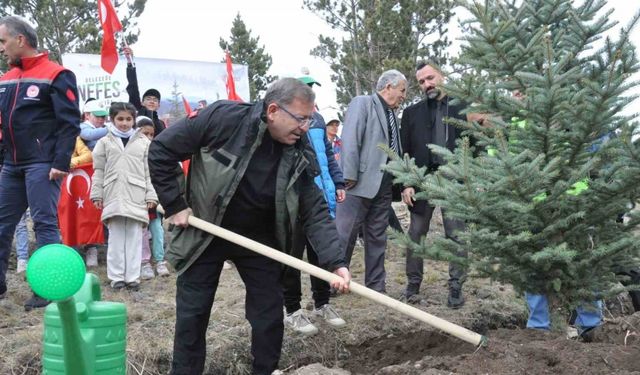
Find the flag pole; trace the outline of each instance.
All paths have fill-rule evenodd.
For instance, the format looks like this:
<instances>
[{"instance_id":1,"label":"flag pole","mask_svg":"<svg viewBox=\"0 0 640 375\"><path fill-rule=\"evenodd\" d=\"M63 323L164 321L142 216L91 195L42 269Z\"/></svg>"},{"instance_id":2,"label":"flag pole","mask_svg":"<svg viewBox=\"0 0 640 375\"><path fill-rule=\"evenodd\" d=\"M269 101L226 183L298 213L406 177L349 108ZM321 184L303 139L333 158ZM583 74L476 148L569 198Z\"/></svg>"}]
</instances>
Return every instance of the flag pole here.
<instances>
[{"instance_id":1,"label":"flag pole","mask_svg":"<svg viewBox=\"0 0 640 375\"><path fill-rule=\"evenodd\" d=\"M443 319L401 302L381 293L375 291L351 280L350 285L350 291L377 303L388 307L407 316L423 322L471 344L478 347L487 345L488 341L486 337ZM339 276L323 269L312 265L294 257L255 241L198 218L190 214L188 221L189 225L208 233L244 247L250 250L328 282L336 280ZM157 210L164 215L163 208L158 205Z\"/></svg>"},{"instance_id":2,"label":"flag pole","mask_svg":"<svg viewBox=\"0 0 640 375\"><path fill-rule=\"evenodd\" d=\"M121 45L125 48L131 49L130 48L126 40L124 33L124 29L120 32L119 32L121 40ZM131 56L124 55L127 59L128 63L129 63L134 67L135 67L135 63L133 54L129 55Z\"/></svg>"}]
</instances>

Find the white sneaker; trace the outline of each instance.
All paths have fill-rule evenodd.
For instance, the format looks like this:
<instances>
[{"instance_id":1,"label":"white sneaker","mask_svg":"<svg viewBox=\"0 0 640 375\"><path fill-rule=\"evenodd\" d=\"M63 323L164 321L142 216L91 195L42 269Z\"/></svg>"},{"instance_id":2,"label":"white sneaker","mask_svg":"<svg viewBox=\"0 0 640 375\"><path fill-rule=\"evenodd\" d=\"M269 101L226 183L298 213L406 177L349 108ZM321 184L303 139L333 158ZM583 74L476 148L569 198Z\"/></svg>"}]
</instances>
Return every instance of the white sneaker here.
<instances>
[{"instance_id":1,"label":"white sneaker","mask_svg":"<svg viewBox=\"0 0 640 375\"><path fill-rule=\"evenodd\" d=\"M95 247L91 247L87 249L85 257L85 262L87 267L97 267L98 265L98 259L97 248Z\"/></svg>"},{"instance_id":2,"label":"white sneaker","mask_svg":"<svg viewBox=\"0 0 640 375\"><path fill-rule=\"evenodd\" d=\"M340 317L333 307L329 304L326 304L316 309L315 308L313 312L315 316L321 317L331 326L335 328L343 328L346 324L345 320Z\"/></svg>"},{"instance_id":3,"label":"white sneaker","mask_svg":"<svg viewBox=\"0 0 640 375\"><path fill-rule=\"evenodd\" d=\"M223 266L223 270L227 270L232 269L232 264L228 261L224 261Z\"/></svg>"},{"instance_id":4,"label":"white sneaker","mask_svg":"<svg viewBox=\"0 0 640 375\"><path fill-rule=\"evenodd\" d=\"M303 313L302 309L300 309L290 314L285 314L284 321L285 326L290 328L297 332L302 334L306 336L311 336L317 334L318 330L311 322Z\"/></svg>"},{"instance_id":5,"label":"white sneaker","mask_svg":"<svg viewBox=\"0 0 640 375\"><path fill-rule=\"evenodd\" d=\"M149 280L154 278L155 274L152 267L149 263L143 263L141 269L140 278L143 280Z\"/></svg>"},{"instance_id":6,"label":"white sneaker","mask_svg":"<svg viewBox=\"0 0 640 375\"><path fill-rule=\"evenodd\" d=\"M156 264L156 271L158 275L158 276L162 276L165 277L170 275L170 271L168 269L165 261L161 261Z\"/></svg>"},{"instance_id":7,"label":"white sneaker","mask_svg":"<svg viewBox=\"0 0 640 375\"><path fill-rule=\"evenodd\" d=\"M17 264L16 273L19 274L25 272L27 267L28 261L23 259L18 259Z\"/></svg>"}]
</instances>

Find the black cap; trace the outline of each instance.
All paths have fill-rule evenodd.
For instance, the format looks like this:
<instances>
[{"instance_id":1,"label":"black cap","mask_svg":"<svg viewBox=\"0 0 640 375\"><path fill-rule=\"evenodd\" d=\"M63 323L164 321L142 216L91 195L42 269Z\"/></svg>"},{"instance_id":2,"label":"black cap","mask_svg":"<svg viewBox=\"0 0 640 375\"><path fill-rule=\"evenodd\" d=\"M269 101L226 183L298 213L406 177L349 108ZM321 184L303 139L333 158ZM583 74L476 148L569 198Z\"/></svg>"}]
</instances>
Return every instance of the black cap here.
<instances>
[{"instance_id":1,"label":"black cap","mask_svg":"<svg viewBox=\"0 0 640 375\"><path fill-rule=\"evenodd\" d=\"M161 96L159 91L155 89L151 88L153 89L149 89L144 93L142 98L144 99L146 97L151 96L156 97L159 101L161 98Z\"/></svg>"}]
</instances>

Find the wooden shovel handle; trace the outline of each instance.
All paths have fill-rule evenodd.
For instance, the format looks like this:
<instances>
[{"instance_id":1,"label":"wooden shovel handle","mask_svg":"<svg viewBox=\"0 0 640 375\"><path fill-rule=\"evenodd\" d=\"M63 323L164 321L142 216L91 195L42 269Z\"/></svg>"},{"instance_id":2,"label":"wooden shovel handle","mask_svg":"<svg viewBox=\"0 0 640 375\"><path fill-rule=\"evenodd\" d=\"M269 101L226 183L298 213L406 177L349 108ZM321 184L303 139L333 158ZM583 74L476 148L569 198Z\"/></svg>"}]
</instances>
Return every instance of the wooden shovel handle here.
<instances>
[{"instance_id":1,"label":"wooden shovel handle","mask_svg":"<svg viewBox=\"0 0 640 375\"><path fill-rule=\"evenodd\" d=\"M310 264L277 250L191 215L188 220L189 225L244 247L288 266L309 274L330 283L340 276ZM351 280L350 285L351 292L388 307L401 313L437 328L451 335L476 346L486 345L487 341L486 337L443 319L437 317L359 284ZM163 211L159 205L158 210Z\"/></svg>"}]
</instances>

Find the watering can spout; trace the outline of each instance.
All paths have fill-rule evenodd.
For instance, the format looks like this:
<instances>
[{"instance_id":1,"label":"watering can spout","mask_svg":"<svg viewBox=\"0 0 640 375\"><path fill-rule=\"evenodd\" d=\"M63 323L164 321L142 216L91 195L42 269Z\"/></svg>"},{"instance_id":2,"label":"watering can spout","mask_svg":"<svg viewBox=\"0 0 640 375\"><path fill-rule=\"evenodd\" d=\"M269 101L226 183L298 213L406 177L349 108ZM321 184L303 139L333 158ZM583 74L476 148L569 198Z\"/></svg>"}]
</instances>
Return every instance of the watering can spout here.
<instances>
[{"instance_id":1,"label":"watering can spout","mask_svg":"<svg viewBox=\"0 0 640 375\"><path fill-rule=\"evenodd\" d=\"M63 359L68 375L91 375L89 363L92 356L88 352L91 347L89 340L85 340L80 329L79 318L74 296L65 300L57 302L60 319L63 323L62 335L63 349ZM84 306L84 311L79 312L86 314L87 310L85 304L78 304Z\"/></svg>"}]
</instances>

